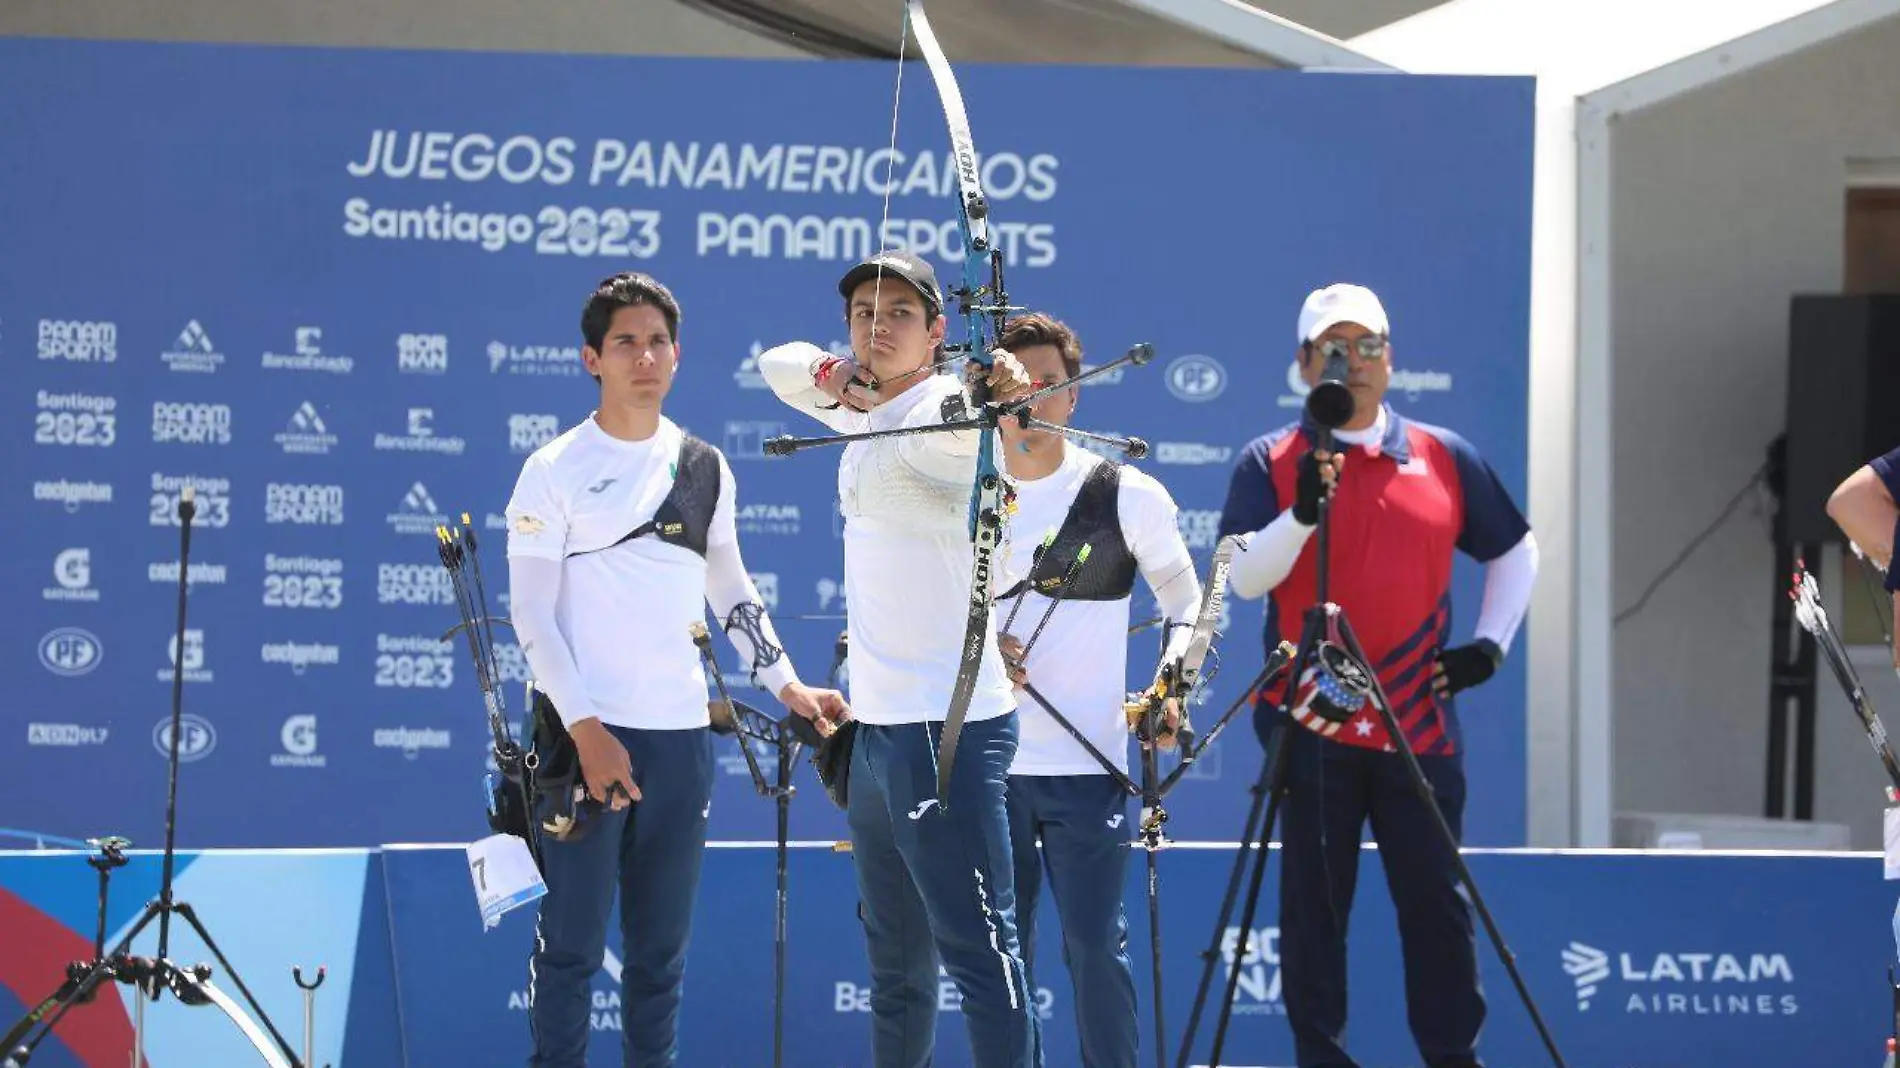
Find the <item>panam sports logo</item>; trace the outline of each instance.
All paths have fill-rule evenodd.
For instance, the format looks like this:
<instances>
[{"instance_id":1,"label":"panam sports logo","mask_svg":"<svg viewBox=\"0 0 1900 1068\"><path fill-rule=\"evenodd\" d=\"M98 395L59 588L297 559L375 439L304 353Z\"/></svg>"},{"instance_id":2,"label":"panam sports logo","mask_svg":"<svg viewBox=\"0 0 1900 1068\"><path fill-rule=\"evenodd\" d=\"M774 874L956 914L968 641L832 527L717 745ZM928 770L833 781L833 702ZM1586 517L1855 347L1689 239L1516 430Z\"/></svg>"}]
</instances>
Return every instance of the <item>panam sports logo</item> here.
<instances>
[{"instance_id":1,"label":"panam sports logo","mask_svg":"<svg viewBox=\"0 0 1900 1068\"><path fill-rule=\"evenodd\" d=\"M74 321L41 319L38 324L38 359L43 360L59 360L83 363L109 363L117 361L116 324L106 321Z\"/></svg>"},{"instance_id":2,"label":"panam sports logo","mask_svg":"<svg viewBox=\"0 0 1900 1068\"><path fill-rule=\"evenodd\" d=\"M224 404L173 402L159 401L152 404L152 441L157 444L225 445L230 443L232 434L230 405Z\"/></svg>"},{"instance_id":3,"label":"panam sports logo","mask_svg":"<svg viewBox=\"0 0 1900 1068\"><path fill-rule=\"evenodd\" d=\"M1611 1010L1633 1015L1752 1016L1793 1016L1800 1011L1792 965L1784 953L1697 951L1615 952L1573 940L1561 953L1561 965L1574 984L1579 1011L1590 1011L1600 998Z\"/></svg>"}]
</instances>

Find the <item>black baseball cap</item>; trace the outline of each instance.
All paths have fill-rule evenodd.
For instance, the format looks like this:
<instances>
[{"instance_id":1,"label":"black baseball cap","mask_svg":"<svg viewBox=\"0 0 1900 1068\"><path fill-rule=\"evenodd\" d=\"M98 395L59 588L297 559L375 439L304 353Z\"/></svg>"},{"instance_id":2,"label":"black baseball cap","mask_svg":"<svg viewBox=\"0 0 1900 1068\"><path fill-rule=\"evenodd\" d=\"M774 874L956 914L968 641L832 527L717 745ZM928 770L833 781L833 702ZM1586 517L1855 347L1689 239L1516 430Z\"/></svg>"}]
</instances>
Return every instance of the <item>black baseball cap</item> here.
<instances>
[{"instance_id":1,"label":"black baseball cap","mask_svg":"<svg viewBox=\"0 0 1900 1068\"><path fill-rule=\"evenodd\" d=\"M905 250L885 250L850 269L841 279L839 285L840 294L848 301L858 286L864 282L885 274L891 274L903 279L916 289L935 313L943 314L943 299L933 268L924 260Z\"/></svg>"}]
</instances>

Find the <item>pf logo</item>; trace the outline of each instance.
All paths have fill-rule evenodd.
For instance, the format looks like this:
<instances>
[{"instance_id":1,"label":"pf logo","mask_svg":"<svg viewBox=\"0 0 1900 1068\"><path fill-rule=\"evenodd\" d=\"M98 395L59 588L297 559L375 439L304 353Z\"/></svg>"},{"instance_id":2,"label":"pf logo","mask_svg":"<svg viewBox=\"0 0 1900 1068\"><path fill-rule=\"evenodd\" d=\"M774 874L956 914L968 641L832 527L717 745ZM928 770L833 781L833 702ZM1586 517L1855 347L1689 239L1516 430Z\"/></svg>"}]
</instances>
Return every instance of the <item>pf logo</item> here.
<instances>
[{"instance_id":1,"label":"pf logo","mask_svg":"<svg viewBox=\"0 0 1900 1068\"><path fill-rule=\"evenodd\" d=\"M175 636L168 642L168 655L171 663L180 666L187 672L203 669L204 663L204 642L202 629L187 629L184 633L184 647L183 664L179 665L179 643Z\"/></svg>"},{"instance_id":2,"label":"pf logo","mask_svg":"<svg viewBox=\"0 0 1900 1068\"><path fill-rule=\"evenodd\" d=\"M181 763L197 761L209 755L215 748L217 741L216 733L209 721L195 714L185 713L181 717L177 740L178 759ZM172 722L169 717L159 721L154 728L152 737L154 745L160 754L169 758L173 744Z\"/></svg>"},{"instance_id":3,"label":"pf logo","mask_svg":"<svg viewBox=\"0 0 1900 1068\"><path fill-rule=\"evenodd\" d=\"M1177 399L1192 403L1206 402L1215 399L1224 391L1227 377L1222 365L1210 357L1203 355L1187 355L1175 359L1167 367L1165 381L1170 391Z\"/></svg>"},{"instance_id":4,"label":"pf logo","mask_svg":"<svg viewBox=\"0 0 1900 1068\"><path fill-rule=\"evenodd\" d=\"M43 637L39 645L39 656L43 666L55 674L67 677L83 676L96 669L103 656L103 648L98 638L90 632L80 628L62 627L52 631Z\"/></svg>"}]
</instances>

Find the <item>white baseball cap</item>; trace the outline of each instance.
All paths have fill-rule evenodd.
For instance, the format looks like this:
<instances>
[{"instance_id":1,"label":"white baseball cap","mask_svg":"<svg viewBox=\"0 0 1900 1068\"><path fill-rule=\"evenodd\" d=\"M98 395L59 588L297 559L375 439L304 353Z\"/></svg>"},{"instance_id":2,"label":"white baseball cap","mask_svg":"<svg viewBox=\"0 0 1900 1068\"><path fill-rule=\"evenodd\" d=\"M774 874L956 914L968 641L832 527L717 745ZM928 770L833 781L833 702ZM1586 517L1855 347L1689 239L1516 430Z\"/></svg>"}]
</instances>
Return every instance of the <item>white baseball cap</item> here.
<instances>
[{"instance_id":1,"label":"white baseball cap","mask_svg":"<svg viewBox=\"0 0 1900 1068\"><path fill-rule=\"evenodd\" d=\"M1311 292L1300 310L1298 325L1300 343L1309 342L1332 326L1344 322L1356 323L1379 335L1390 335L1389 320L1380 299L1368 288L1354 284L1336 283Z\"/></svg>"}]
</instances>

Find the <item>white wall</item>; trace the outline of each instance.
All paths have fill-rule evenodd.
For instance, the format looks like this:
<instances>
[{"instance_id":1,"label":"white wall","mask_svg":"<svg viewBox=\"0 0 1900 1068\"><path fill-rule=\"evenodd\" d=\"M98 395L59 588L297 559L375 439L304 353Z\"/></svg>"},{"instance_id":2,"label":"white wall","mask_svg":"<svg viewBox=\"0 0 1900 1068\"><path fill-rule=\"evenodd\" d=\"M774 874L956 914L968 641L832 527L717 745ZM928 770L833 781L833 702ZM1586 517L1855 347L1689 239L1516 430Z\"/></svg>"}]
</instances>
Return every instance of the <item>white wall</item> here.
<instances>
[{"instance_id":1,"label":"white wall","mask_svg":"<svg viewBox=\"0 0 1900 1068\"><path fill-rule=\"evenodd\" d=\"M1611 189L1614 380L1614 465L1614 606L1620 613L1747 479L1784 423L1789 297L1797 292L1837 292L1841 283L1844 174L1849 156L1900 157L1900 18L1614 122ZM1615 794L1617 809L1760 815L1765 779L1771 599L1781 595L1764 514L1750 501L1675 574L1643 611L1614 629ZM1855 848L1879 848L1882 772L1825 666L1820 681L1816 818L1850 824ZM1876 706L1900 729L1900 684L1879 666L1860 668ZM1863 596L1857 576L1841 591Z\"/></svg>"}]
</instances>

